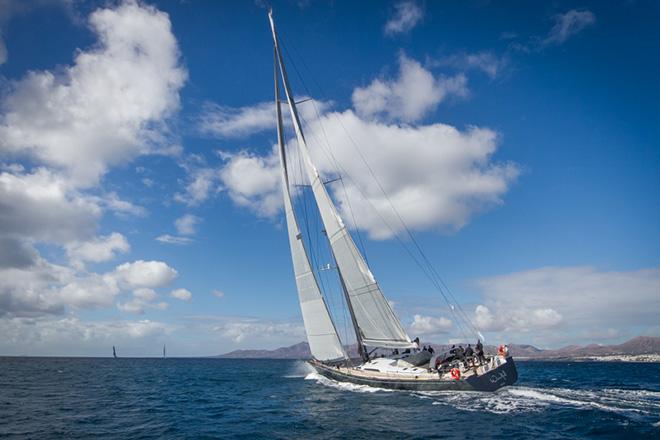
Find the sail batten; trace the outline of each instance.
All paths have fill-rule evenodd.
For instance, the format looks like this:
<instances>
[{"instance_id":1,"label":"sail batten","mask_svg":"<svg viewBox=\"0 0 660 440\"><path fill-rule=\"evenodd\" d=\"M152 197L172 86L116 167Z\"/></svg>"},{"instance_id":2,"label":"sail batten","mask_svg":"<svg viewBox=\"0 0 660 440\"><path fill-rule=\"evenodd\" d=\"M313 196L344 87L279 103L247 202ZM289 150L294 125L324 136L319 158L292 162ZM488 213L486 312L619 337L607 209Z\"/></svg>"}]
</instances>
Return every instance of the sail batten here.
<instances>
[{"instance_id":1,"label":"sail batten","mask_svg":"<svg viewBox=\"0 0 660 440\"><path fill-rule=\"evenodd\" d=\"M358 341L365 345L380 347L414 347L415 345L406 333L383 294L341 218L311 158L302 129L279 47L273 20L271 14L270 19L276 53L288 106L293 124L302 161L314 195L326 233L344 285L352 315L354 317Z\"/></svg>"}]
</instances>

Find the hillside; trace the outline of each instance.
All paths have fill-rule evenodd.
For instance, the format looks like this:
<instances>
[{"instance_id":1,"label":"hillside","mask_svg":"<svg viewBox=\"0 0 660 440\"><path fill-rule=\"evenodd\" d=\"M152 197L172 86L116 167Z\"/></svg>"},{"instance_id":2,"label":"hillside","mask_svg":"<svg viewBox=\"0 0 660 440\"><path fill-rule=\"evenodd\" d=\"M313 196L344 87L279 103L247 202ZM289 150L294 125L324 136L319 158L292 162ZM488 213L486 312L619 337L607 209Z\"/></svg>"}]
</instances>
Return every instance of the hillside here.
<instances>
[{"instance_id":1,"label":"hillside","mask_svg":"<svg viewBox=\"0 0 660 440\"><path fill-rule=\"evenodd\" d=\"M585 346L569 346L558 349L543 350L528 344L510 344L509 348L512 355L521 359L540 360L586 360L590 359L599 360L636 360L635 358L627 359L631 357L640 357L640 360L653 360L660 357L660 337L639 336L621 344L613 345L604 345L592 344ZM214 357L225 358L234 358L253 359L257 358L274 359L310 359L311 355L307 342L301 342L291 346L278 348L273 350L237 350ZM452 346L445 344L431 344L437 352L447 350ZM485 346L486 352L496 353L496 346ZM355 352L354 347L349 347L349 352Z\"/></svg>"}]
</instances>

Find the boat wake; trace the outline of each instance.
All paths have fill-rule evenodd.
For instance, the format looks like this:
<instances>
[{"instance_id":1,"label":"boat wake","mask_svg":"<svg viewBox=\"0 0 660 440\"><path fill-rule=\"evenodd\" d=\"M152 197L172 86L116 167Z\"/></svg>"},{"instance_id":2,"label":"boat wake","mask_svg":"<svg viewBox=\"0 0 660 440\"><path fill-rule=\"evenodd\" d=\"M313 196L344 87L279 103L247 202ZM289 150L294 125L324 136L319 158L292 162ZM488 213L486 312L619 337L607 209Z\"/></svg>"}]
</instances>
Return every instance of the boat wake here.
<instances>
[{"instance_id":1,"label":"boat wake","mask_svg":"<svg viewBox=\"0 0 660 440\"><path fill-rule=\"evenodd\" d=\"M291 369L288 374L287 374L282 377L287 378L305 378L311 373L315 372L314 368L306 362L302 361L297 361Z\"/></svg>"},{"instance_id":2,"label":"boat wake","mask_svg":"<svg viewBox=\"0 0 660 440\"><path fill-rule=\"evenodd\" d=\"M501 414L524 412L538 412L550 407L564 407L578 409L593 409L602 411L618 413L634 419L656 419L660 411L660 392L641 390L609 389L595 390L579 390L564 388L542 388L516 386L503 389L495 393L453 392L428 392L416 393L422 398L432 399L434 405L449 405L465 411L483 411Z\"/></svg>"},{"instance_id":3,"label":"boat wake","mask_svg":"<svg viewBox=\"0 0 660 440\"><path fill-rule=\"evenodd\" d=\"M548 388L517 386L507 387L493 393L476 392L444 391L413 392L399 391L335 381L314 372L305 375L305 380L314 380L318 383L338 390L360 393L395 392L408 393L421 399L431 401L432 405L447 405L463 411L480 412L488 412L496 414L512 414L530 412L539 412L552 408L565 408L602 411L620 414L628 418L643 422L649 422L654 426L659 427L658 415L660 411L660 392L645 390L608 389L590 390L579 390L564 388Z\"/></svg>"},{"instance_id":4,"label":"boat wake","mask_svg":"<svg viewBox=\"0 0 660 440\"><path fill-rule=\"evenodd\" d=\"M305 380L315 380L317 383L343 391L362 393L389 392L394 392L392 390L364 385L355 384L348 382L340 382L325 377L316 372L311 372L305 378Z\"/></svg>"}]
</instances>

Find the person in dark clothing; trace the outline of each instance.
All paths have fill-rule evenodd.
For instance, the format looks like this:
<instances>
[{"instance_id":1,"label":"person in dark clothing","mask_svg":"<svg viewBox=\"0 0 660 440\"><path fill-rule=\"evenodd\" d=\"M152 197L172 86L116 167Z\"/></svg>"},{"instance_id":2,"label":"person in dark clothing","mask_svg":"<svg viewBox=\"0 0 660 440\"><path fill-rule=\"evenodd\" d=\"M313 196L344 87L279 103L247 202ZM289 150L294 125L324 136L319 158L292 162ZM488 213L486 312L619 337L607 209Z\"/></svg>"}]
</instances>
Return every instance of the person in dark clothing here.
<instances>
[{"instance_id":1,"label":"person in dark clothing","mask_svg":"<svg viewBox=\"0 0 660 440\"><path fill-rule=\"evenodd\" d=\"M420 346L420 341L419 337L416 337L413 341L417 346L418 349Z\"/></svg>"},{"instance_id":2,"label":"person in dark clothing","mask_svg":"<svg viewBox=\"0 0 660 440\"><path fill-rule=\"evenodd\" d=\"M469 343L467 347L465 350L465 356L466 362L470 362L474 364L474 352L470 344Z\"/></svg>"},{"instance_id":3,"label":"person in dark clothing","mask_svg":"<svg viewBox=\"0 0 660 440\"><path fill-rule=\"evenodd\" d=\"M456 350L456 355L455 353L456 359L458 359L460 361L465 361L465 351L461 345L459 345L459 346Z\"/></svg>"},{"instance_id":4,"label":"person in dark clothing","mask_svg":"<svg viewBox=\"0 0 660 440\"><path fill-rule=\"evenodd\" d=\"M428 347L428 352L431 354L435 353L434 352L434 350L432 346L430 344Z\"/></svg>"},{"instance_id":5,"label":"person in dark clothing","mask_svg":"<svg viewBox=\"0 0 660 440\"><path fill-rule=\"evenodd\" d=\"M485 358L483 348L483 346L480 340L478 340L476 346L475 345L476 351L476 355L479 362L485 362Z\"/></svg>"}]
</instances>

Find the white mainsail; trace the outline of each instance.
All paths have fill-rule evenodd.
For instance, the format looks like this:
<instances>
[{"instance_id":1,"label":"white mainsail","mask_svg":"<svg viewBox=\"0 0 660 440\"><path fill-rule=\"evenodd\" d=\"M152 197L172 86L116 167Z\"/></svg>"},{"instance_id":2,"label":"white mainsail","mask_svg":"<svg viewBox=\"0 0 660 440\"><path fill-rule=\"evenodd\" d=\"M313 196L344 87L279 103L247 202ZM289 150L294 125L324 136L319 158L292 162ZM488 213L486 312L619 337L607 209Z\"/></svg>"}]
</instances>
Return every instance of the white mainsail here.
<instances>
[{"instance_id":1,"label":"white mainsail","mask_svg":"<svg viewBox=\"0 0 660 440\"><path fill-rule=\"evenodd\" d=\"M375 347L398 348L415 347L388 303L338 213L313 163L303 134L281 54L272 14L269 14L276 54L300 152L319 210L338 268L346 290L359 340L363 345Z\"/></svg>"},{"instance_id":2,"label":"white mainsail","mask_svg":"<svg viewBox=\"0 0 660 440\"><path fill-rule=\"evenodd\" d=\"M282 121L279 97L279 90L276 70L275 75L275 88L278 125L278 138L280 162L281 166L282 188L289 240L296 282L304 324L311 353L317 360L327 361L347 358L333 323L313 272L302 240L300 230L293 209L290 194L282 128Z\"/></svg>"}]
</instances>

